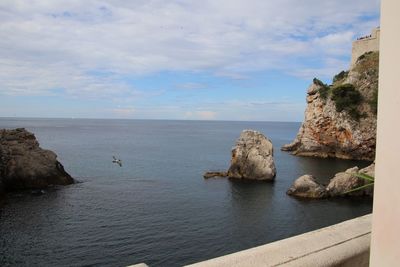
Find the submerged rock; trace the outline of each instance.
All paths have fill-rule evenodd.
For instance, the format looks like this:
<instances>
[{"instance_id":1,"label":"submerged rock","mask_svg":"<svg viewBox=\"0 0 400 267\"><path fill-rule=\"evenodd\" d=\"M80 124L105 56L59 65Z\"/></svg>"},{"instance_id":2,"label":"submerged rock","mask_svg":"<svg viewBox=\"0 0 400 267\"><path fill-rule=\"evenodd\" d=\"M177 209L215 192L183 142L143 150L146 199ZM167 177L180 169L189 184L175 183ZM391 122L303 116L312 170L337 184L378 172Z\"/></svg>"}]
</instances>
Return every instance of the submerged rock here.
<instances>
[{"instance_id":1,"label":"submerged rock","mask_svg":"<svg viewBox=\"0 0 400 267\"><path fill-rule=\"evenodd\" d=\"M227 177L227 172L219 171L210 171L205 173L204 173L203 177L207 179L207 178L220 177Z\"/></svg>"},{"instance_id":2,"label":"submerged rock","mask_svg":"<svg viewBox=\"0 0 400 267\"><path fill-rule=\"evenodd\" d=\"M248 130L244 130L241 134L235 146L232 151L231 165L227 173L230 178L260 180L266 180L270 181L274 180L276 174L276 170L273 158L273 146L271 141L258 131Z\"/></svg>"},{"instance_id":3,"label":"submerged rock","mask_svg":"<svg viewBox=\"0 0 400 267\"><path fill-rule=\"evenodd\" d=\"M0 130L0 192L3 187L3 192L16 190L33 189L41 189L51 185L66 185L74 183L74 179L65 171L61 163L57 160L57 156L54 152L40 148L39 144L34 135L23 128L19 128L14 130Z\"/></svg>"},{"instance_id":4,"label":"submerged rock","mask_svg":"<svg viewBox=\"0 0 400 267\"><path fill-rule=\"evenodd\" d=\"M327 196L327 193L325 189L322 185L318 183L312 175L303 175L294 181L294 182L290 188L287 192L288 195L297 196L295 197L312 198L323 198Z\"/></svg>"}]
</instances>

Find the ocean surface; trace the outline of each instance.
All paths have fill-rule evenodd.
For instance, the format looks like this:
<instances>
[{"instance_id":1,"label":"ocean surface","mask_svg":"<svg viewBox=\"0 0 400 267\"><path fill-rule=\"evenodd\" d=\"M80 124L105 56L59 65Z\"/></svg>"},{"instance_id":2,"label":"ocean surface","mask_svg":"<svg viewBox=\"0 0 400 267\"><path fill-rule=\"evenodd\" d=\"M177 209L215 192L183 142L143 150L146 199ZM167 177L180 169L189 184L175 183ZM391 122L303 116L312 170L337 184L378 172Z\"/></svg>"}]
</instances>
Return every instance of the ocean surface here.
<instances>
[{"instance_id":1,"label":"ocean surface","mask_svg":"<svg viewBox=\"0 0 400 267\"><path fill-rule=\"evenodd\" d=\"M314 175L324 183L337 172L353 166L367 166L367 162L299 157L280 151L281 146L292 141L297 133L300 123L259 122L185 121L61 119L12 119L0 118L0 128L24 127L35 133L42 147L54 151L65 168L79 183L46 191L44 195L33 195L28 192L8 194L6 202L0 209L0 266L123 266L143 262L152 266L179 266L231 253L302 233L369 213L372 209L372 201L368 199L352 199L300 200L287 196L285 192L296 178L306 173ZM210 170L226 170L229 165L231 149L243 129L259 130L271 139L275 149L274 154L277 174L275 183L234 181L227 179L202 179L203 172ZM113 154L123 160L122 168L112 162Z\"/></svg>"}]
</instances>

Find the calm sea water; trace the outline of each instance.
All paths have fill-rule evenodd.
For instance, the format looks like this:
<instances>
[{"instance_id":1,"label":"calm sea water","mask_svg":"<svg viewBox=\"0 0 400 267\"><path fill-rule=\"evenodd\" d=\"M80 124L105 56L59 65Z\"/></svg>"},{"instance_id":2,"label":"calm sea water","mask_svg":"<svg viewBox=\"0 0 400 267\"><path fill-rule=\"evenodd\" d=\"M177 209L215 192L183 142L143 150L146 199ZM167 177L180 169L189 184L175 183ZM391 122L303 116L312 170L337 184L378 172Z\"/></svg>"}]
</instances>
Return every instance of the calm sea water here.
<instances>
[{"instance_id":1,"label":"calm sea water","mask_svg":"<svg viewBox=\"0 0 400 267\"><path fill-rule=\"evenodd\" d=\"M306 173L313 174L325 182L335 173L355 165L366 166L366 162L296 157L280 150L280 146L293 140L299 127L300 123L258 122L170 121L128 120L32 119L0 119L0 128L24 127L35 133L42 147L55 151L67 171L82 183L46 191L45 195L9 194L6 204L0 207L0 266L123 266L144 261L151 266L179 266L231 253L333 224L372 212L372 201L364 199L346 199L305 201L289 197L285 193L295 178ZM227 179L217 179L203 180L202 173L208 170L223 170L228 169L231 149L243 128L259 130L270 138L274 144L277 175L275 183L231 181ZM111 162L113 154L124 160L121 168Z\"/></svg>"}]
</instances>

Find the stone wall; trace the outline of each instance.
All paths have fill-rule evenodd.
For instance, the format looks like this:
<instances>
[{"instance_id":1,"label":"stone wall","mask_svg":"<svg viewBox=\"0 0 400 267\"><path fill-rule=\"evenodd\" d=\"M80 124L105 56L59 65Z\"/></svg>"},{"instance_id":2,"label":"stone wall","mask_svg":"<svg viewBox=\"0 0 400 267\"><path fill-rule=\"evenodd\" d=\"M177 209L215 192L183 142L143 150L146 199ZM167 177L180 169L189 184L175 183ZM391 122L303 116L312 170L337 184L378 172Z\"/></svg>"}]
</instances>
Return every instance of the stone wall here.
<instances>
[{"instance_id":1,"label":"stone wall","mask_svg":"<svg viewBox=\"0 0 400 267\"><path fill-rule=\"evenodd\" d=\"M254 267L275 266L305 266L328 267L347 267L354 266L365 267L369 266L370 245L371 231L371 215L367 215L324 228L309 232L296 236L238 252L186 266L187 267L245 267L250 266Z\"/></svg>"},{"instance_id":2,"label":"stone wall","mask_svg":"<svg viewBox=\"0 0 400 267\"><path fill-rule=\"evenodd\" d=\"M378 28L373 29L370 36L366 37L362 37L352 43L352 51L351 66L353 66L356 62L359 57L365 53L371 51L379 51L380 30L379 26Z\"/></svg>"}]
</instances>

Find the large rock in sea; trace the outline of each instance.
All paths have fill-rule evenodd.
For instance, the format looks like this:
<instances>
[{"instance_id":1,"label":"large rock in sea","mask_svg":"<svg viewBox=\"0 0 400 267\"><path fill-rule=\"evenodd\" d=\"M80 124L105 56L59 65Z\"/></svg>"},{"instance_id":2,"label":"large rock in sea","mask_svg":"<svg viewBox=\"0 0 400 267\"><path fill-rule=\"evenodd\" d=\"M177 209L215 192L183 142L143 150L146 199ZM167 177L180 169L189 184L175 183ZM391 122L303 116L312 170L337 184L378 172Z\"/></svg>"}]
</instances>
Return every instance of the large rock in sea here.
<instances>
[{"instance_id":1,"label":"large rock in sea","mask_svg":"<svg viewBox=\"0 0 400 267\"><path fill-rule=\"evenodd\" d=\"M244 130L237 141L235 146L232 151L231 165L227 173L228 177L240 179L261 180L271 181L274 180L276 174L276 170L273 158L273 146L271 141L258 131L248 130Z\"/></svg>"},{"instance_id":2,"label":"large rock in sea","mask_svg":"<svg viewBox=\"0 0 400 267\"><path fill-rule=\"evenodd\" d=\"M294 182L290 188L287 192L288 195L305 198L323 198L327 196L327 191L326 193L325 187L318 183L315 178L311 175L303 175L294 181Z\"/></svg>"},{"instance_id":3,"label":"large rock in sea","mask_svg":"<svg viewBox=\"0 0 400 267\"><path fill-rule=\"evenodd\" d=\"M365 195L369 196L373 196L373 185L365 188L348 193L345 193L354 189L365 185L369 183L369 182L363 179L357 177L353 174L360 173L369 174L367 175L374 177L374 171L375 165L374 163L369 166L360 170L358 167L355 167L348 169L344 172L340 172L335 175L330 181L326 189L327 193L332 197L348 195L353 196L361 196Z\"/></svg>"},{"instance_id":4,"label":"large rock in sea","mask_svg":"<svg viewBox=\"0 0 400 267\"><path fill-rule=\"evenodd\" d=\"M375 156L376 134L376 110L378 83L379 52L370 53L364 54L348 72L342 72L335 76L333 84L328 86L315 78L307 92L307 104L304 120L294 141L290 144L283 146L281 150L293 152L292 154L303 156L330 157L373 161Z\"/></svg>"},{"instance_id":5,"label":"large rock in sea","mask_svg":"<svg viewBox=\"0 0 400 267\"><path fill-rule=\"evenodd\" d=\"M312 175L304 175L295 180L295 181L287 192L288 195L299 197L308 198L342 197L343 196L373 196L373 184L364 188L350 192L352 190L368 184L370 182L355 176L356 173L362 173L374 177L374 172L375 164L373 163L367 167L360 170L357 166L338 173L331 179L326 187L318 183Z\"/></svg>"},{"instance_id":6,"label":"large rock in sea","mask_svg":"<svg viewBox=\"0 0 400 267\"><path fill-rule=\"evenodd\" d=\"M65 171L61 163L57 160L57 156L54 152L40 148L39 144L34 135L23 128L11 130L0 130L0 193L3 188L3 192L28 189L40 189L52 185L66 185L74 183L74 179Z\"/></svg>"}]
</instances>

